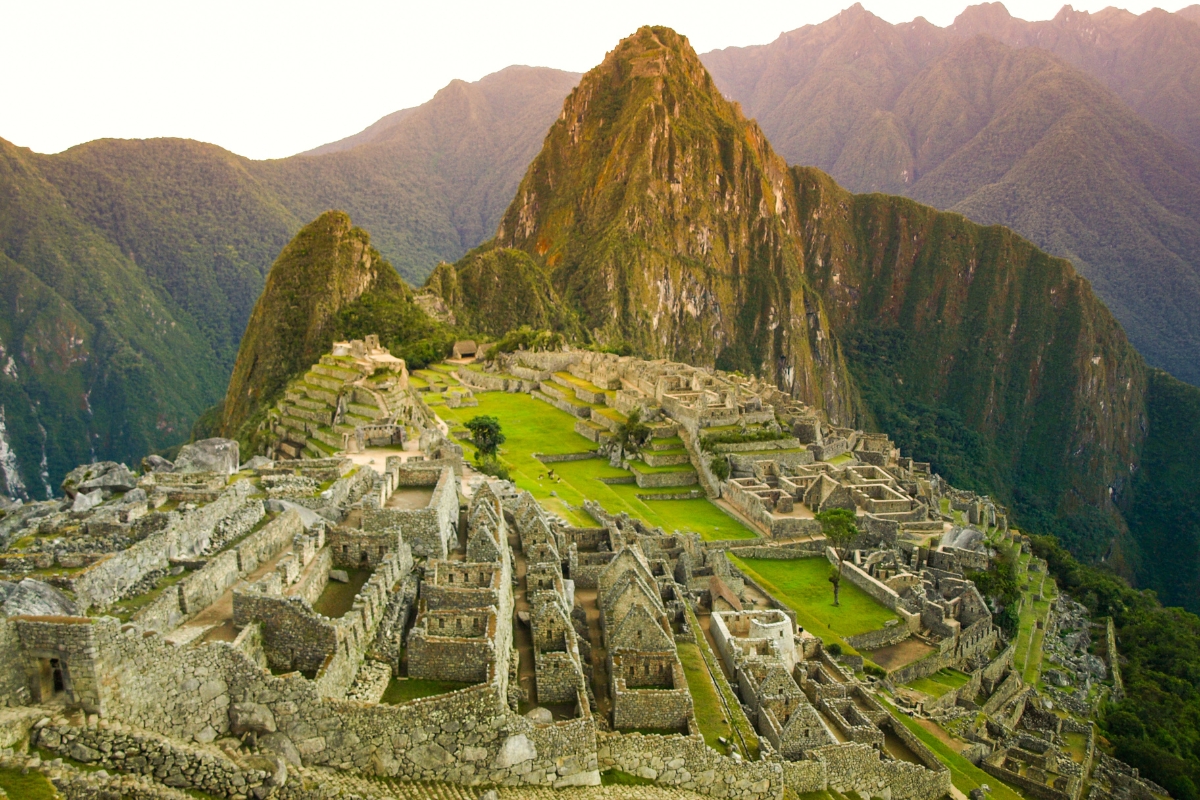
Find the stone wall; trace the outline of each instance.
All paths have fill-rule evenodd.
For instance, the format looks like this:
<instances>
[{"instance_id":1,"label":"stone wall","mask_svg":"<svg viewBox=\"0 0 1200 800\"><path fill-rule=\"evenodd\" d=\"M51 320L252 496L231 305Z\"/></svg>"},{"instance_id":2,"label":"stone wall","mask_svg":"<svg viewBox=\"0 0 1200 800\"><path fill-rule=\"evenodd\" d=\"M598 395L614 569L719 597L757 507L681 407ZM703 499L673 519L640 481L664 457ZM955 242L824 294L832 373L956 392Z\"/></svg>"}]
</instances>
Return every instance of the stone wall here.
<instances>
[{"instance_id":1,"label":"stone wall","mask_svg":"<svg viewBox=\"0 0 1200 800\"><path fill-rule=\"evenodd\" d=\"M181 611L186 615L195 614L217 600L240 576L238 555L233 551L226 551L209 560L206 565L180 583L178 592Z\"/></svg>"},{"instance_id":2,"label":"stone wall","mask_svg":"<svg viewBox=\"0 0 1200 800\"><path fill-rule=\"evenodd\" d=\"M82 727L49 724L36 732L36 744L61 756L96 767L149 776L169 787L194 789L219 797L243 797L260 787L275 786L275 773L257 769L244 769L218 749L182 746L158 735L141 731L114 730L107 727Z\"/></svg>"},{"instance_id":3,"label":"stone wall","mask_svg":"<svg viewBox=\"0 0 1200 800\"><path fill-rule=\"evenodd\" d=\"M600 770L615 769L651 780L661 784L719 797L782 800L784 786L784 767L777 761L740 761L720 754L706 745L701 735L660 736L639 734L599 733L597 737Z\"/></svg>"},{"instance_id":4,"label":"stone wall","mask_svg":"<svg viewBox=\"0 0 1200 800\"><path fill-rule=\"evenodd\" d=\"M117 621L111 618L94 619L86 617L15 617L23 657L23 672L27 686L33 689L33 702L47 702L52 698L41 696L46 676L42 669L50 659L58 659L63 675L65 696L69 705L80 707L88 712L101 713L105 712L101 676L107 678L99 650L98 637L118 625Z\"/></svg>"},{"instance_id":5,"label":"stone wall","mask_svg":"<svg viewBox=\"0 0 1200 800\"><path fill-rule=\"evenodd\" d=\"M292 509L284 512L245 539L236 549L239 569L245 575L257 569L259 565L272 559L287 546L291 544L295 536L305 531L300 513Z\"/></svg>"},{"instance_id":6,"label":"stone wall","mask_svg":"<svg viewBox=\"0 0 1200 800\"><path fill-rule=\"evenodd\" d=\"M24 705L30 701L31 697L24 659L22 658L20 637L16 620L0 616L0 706L15 706Z\"/></svg>"},{"instance_id":7,"label":"stone wall","mask_svg":"<svg viewBox=\"0 0 1200 800\"><path fill-rule=\"evenodd\" d=\"M951 776L948 769L939 764L940 770L935 772L923 766L904 761L882 759L879 750L868 744L844 743L817 748L809 753L812 757L823 762L825 766L827 787L843 793L852 791L873 796L888 788L894 800L935 800L950 792Z\"/></svg>"},{"instance_id":8,"label":"stone wall","mask_svg":"<svg viewBox=\"0 0 1200 800\"><path fill-rule=\"evenodd\" d=\"M871 650L896 644L909 638L912 633L908 626L902 624L898 624L854 636L847 637L845 641L857 650Z\"/></svg>"},{"instance_id":9,"label":"stone wall","mask_svg":"<svg viewBox=\"0 0 1200 800\"><path fill-rule=\"evenodd\" d=\"M157 569L165 569L172 558L198 555L206 549L218 523L244 503L255 487L248 481L237 481L224 490L215 501L181 515L174 512L166 528L89 567L74 577L72 583L77 605L82 613L93 607L105 609L121 598L147 574Z\"/></svg>"},{"instance_id":10,"label":"stone wall","mask_svg":"<svg viewBox=\"0 0 1200 800\"><path fill-rule=\"evenodd\" d=\"M457 480L452 469L442 468L434 474L429 470L414 469L406 473L397 466L398 485L430 485L436 473L435 490L425 509L398 509L380 508L370 502L370 498L364 499L362 525L363 530L373 532L396 528L400 528L404 541L410 546L413 557L445 558L448 552L448 544L457 538L458 504Z\"/></svg>"}]
</instances>

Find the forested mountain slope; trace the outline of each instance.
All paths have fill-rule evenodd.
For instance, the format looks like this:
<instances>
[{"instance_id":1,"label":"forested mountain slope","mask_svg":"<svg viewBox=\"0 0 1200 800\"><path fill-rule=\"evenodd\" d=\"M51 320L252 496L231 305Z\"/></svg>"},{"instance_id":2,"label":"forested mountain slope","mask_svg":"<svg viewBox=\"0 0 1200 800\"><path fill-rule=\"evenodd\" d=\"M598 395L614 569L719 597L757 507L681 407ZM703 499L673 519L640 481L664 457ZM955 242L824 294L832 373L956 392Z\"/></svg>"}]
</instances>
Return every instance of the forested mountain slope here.
<instances>
[{"instance_id":1,"label":"forested mountain slope","mask_svg":"<svg viewBox=\"0 0 1200 800\"><path fill-rule=\"evenodd\" d=\"M136 462L145 453L179 443L202 411L222 398L242 335L271 263L301 226L332 207L345 209L370 226L382 255L412 281L421 281L441 259L457 259L491 233L577 75L548 69L512 67L473 83L453 82L426 105L393 114L351 139L317 149L322 153L266 162L249 161L213 145L179 139L101 140L45 156L0 140L0 303L0 418L0 492L17 496L44 495L70 468L93 457Z\"/></svg>"},{"instance_id":2,"label":"forested mountain slope","mask_svg":"<svg viewBox=\"0 0 1200 800\"><path fill-rule=\"evenodd\" d=\"M1051 253L1071 259L1113 311L1150 362L1196 384L1200 374L1200 154L1151 125L1085 73L1033 46L1015 49L975 35L964 39L965 22L981 9L969 9L954 27L942 30L922 20L893 26L856 6L826 22L787 33L769 45L711 52L703 57L723 92L754 116L790 163L818 166L851 190L898 192L986 223L1007 224ZM1167 27L1187 33L1198 27L1174 15L1165 15ZM1168 41L1159 50L1178 55L1180 49Z\"/></svg>"}]
</instances>

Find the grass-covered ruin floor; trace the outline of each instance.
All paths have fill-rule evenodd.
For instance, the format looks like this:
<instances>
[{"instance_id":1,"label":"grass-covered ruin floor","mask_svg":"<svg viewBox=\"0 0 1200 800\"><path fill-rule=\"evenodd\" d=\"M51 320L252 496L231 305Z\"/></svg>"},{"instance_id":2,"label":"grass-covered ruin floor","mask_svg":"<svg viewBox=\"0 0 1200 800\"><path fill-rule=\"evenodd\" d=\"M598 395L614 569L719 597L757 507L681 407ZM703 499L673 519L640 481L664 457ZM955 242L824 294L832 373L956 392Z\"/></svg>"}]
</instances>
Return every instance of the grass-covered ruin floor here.
<instances>
[{"instance_id":1,"label":"grass-covered ruin floor","mask_svg":"<svg viewBox=\"0 0 1200 800\"><path fill-rule=\"evenodd\" d=\"M891 712L893 716L923 743L932 750L939 760L950 769L953 786L965 795L984 784L990 786L990 796L996 800L1026 800L1021 794L1002 782L982 771L944 741L915 720L899 710L885 698L880 698L881 703Z\"/></svg>"},{"instance_id":2,"label":"grass-covered ruin floor","mask_svg":"<svg viewBox=\"0 0 1200 800\"><path fill-rule=\"evenodd\" d=\"M330 580L323 592L313 605L314 611L332 619L340 618L351 609L354 599L370 577L372 573L371 569L346 570L349 579L346 583Z\"/></svg>"},{"instance_id":3,"label":"grass-covered ruin floor","mask_svg":"<svg viewBox=\"0 0 1200 800\"><path fill-rule=\"evenodd\" d=\"M775 597L795 611L797 624L822 639L826 644L837 643L849 651L845 638L881 628L890 620L896 619L896 615L844 578L840 583L839 605L834 607L832 587L829 578L831 565L824 557L788 560L740 558L731 554L733 562Z\"/></svg>"},{"instance_id":4,"label":"grass-covered ruin floor","mask_svg":"<svg viewBox=\"0 0 1200 800\"><path fill-rule=\"evenodd\" d=\"M393 678L390 682L381 699L384 704L400 704L416 699L444 694L468 687L472 684L462 682L426 679L397 679Z\"/></svg>"},{"instance_id":5,"label":"grass-covered ruin floor","mask_svg":"<svg viewBox=\"0 0 1200 800\"><path fill-rule=\"evenodd\" d=\"M970 680L970 676L957 670L951 669L943 669L929 676L911 681L908 686L935 699L941 697L950 691L957 689L964 685Z\"/></svg>"},{"instance_id":6,"label":"grass-covered ruin floor","mask_svg":"<svg viewBox=\"0 0 1200 800\"><path fill-rule=\"evenodd\" d=\"M677 644L677 651L684 670L692 700L696 721L707 744L718 752L727 753L729 748L718 740L723 737L726 741L733 739L733 731L719 697L717 688L708 672L698 646L690 641Z\"/></svg>"},{"instance_id":7,"label":"grass-covered ruin floor","mask_svg":"<svg viewBox=\"0 0 1200 800\"><path fill-rule=\"evenodd\" d=\"M24 774L19 770L11 768L0 768L0 788L11 798L19 798L23 800L55 800L58 795L50 781L40 773L32 770Z\"/></svg>"},{"instance_id":8,"label":"grass-covered ruin floor","mask_svg":"<svg viewBox=\"0 0 1200 800\"><path fill-rule=\"evenodd\" d=\"M544 464L532 454L556 455L596 451L595 444L573 430L577 418L523 393L480 392L475 395L479 406L454 409L438 405L437 413L456 429L475 416L490 415L499 419L506 441L501 447L500 457L518 487L530 491L545 508L579 526L590 526L596 523L581 508L585 499L598 501L610 513L626 512L666 531L694 531L707 540L755 538L757 534L707 500L641 500L636 495L662 493L643 489L631 484L613 485L602 483L600 478L630 478L630 471L612 467L600 458ZM473 451L468 443L463 443L469 456Z\"/></svg>"}]
</instances>

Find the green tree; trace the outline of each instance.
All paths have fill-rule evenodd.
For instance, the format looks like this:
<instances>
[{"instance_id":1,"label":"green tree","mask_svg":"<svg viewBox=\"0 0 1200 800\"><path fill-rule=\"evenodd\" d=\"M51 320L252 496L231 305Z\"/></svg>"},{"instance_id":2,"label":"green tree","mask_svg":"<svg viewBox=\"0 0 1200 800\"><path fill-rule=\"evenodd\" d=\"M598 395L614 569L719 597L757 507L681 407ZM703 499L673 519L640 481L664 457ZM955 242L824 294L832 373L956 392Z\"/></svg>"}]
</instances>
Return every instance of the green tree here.
<instances>
[{"instance_id":1,"label":"green tree","mask_svg":"<svg viewBox=\"0 0 1200 800\"><path fill-rule=\"evenodd\" d=\"M473 418L465 423L465 427L471 432L472 442L476 448L480 457L485 460L496 457L499 446L507 440L502 432L499 420L495 417L488 415L481 415Z\"/></svg>"},{"instance_id":2,"label":"green tree","mask_svg":"<svg viewBox=\"0 0 1200 800\"><path fill-rule=\"evenodd\" d=\"M841 562L844 558L844 550L859 534L856 522L856 515L852 509L834 508L817 513L816 518L821 524L823 533L828 543L835 551L838 557L838 564L832 566L829 578L833 588L835 606L839 605L840 574Z\"/></svg>"},{"instance_id":3,"label":"green tree","mask_svg":"<svg viewBox=\"0 0 1200 800\"><path fill-rule=\"evenodd\" d=\"M626 452L637 452L648 443L651 437L651 430L642 420L640 408L634 408L628 416L626 421L618 426L616 433L618 442Z\"/></svg>"}]
</instances>

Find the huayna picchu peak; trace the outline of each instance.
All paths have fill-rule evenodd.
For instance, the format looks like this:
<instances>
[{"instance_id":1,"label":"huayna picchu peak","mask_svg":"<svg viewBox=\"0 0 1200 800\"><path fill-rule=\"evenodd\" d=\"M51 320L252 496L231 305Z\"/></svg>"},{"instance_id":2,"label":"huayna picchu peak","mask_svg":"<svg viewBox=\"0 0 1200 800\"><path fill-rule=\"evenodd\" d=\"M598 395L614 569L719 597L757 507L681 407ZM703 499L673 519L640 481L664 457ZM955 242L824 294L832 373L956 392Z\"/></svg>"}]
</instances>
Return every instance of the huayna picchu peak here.
<instances>
[{"instance_id":1,"label":"huayna picchu peak","mask_svg":"<svg viewBox=\"0 0 1200 800\"><path fill-rule=\"evenodd\" d=\"M0 144L0 368L0 798L169 800L547 800L558 796L629 800L1200 800L1200 389L1148 365L1086 275L1007 226L920 203L924 190L1028 197L1027 208L1080 209L1069 187L1116 180L1138 199L1109 214L1113 221L1188 195L1189 148L1137 116L1150 111L1187 129L1188 70L1173 91L1146 58L1187 50L1189 14L1062 11L1051 23L1022 23L996 3L965 12L952 27L888 24L859 6L762 47L698 53L671 27L640 26L584 75L514 66L471 84L455 80L424 106L390 114L359 133L287 159L254 162L190 140L104 140L49 156ZM1169 328L1188 293L1169 309L1139 295L1139 320ZM1058 183L996 163L1066 164ZM795 146L839 153L832 163L787 163ZM839 186L844 176L909 197ZM1124 72L1097 53L1137 60ZM1114 188L1085 200L1110 208Z\"/></svg>"}]
</instances>

